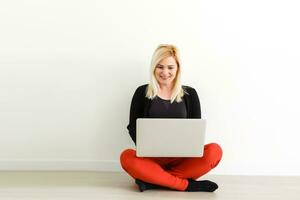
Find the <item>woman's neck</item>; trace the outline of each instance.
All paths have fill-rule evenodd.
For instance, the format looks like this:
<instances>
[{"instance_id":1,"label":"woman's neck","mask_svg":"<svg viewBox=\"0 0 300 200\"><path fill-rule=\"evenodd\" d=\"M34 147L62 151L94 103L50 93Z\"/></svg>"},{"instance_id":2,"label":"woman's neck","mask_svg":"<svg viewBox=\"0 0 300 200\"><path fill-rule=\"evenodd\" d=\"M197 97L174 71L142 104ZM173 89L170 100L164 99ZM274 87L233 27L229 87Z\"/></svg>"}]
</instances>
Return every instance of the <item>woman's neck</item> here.
<instances>
[{"instance_id":1,"label":"woman's neck","mask_svg":"<svg viewBox=\"0 0 300 200\"><path fill-rule=\"evenodd\" d=\"M164 99L171 99L172 92L173 86L173 85L160 85L160 89L158 93L158 96Z\"/></svg>"},{"instance_id":2,"label":"woman's neck","mask_svg":"<svg viewBox=\"0 0 300 200\"><path fill-rule=\"evenodd\" d=\"M172 91L173 87L173 85L160 85L160 91Z\"/></svg>"}]
</instances>

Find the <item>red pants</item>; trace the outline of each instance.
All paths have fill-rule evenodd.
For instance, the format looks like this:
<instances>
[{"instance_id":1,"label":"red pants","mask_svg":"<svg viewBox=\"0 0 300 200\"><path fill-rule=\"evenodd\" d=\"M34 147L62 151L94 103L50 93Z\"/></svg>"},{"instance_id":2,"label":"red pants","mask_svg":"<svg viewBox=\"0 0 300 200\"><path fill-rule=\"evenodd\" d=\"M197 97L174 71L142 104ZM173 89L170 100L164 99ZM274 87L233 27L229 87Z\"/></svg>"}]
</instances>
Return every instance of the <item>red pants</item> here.
<instances>
[{"instance_id":1,"label":"red pants","mask_svg":"<svg viewBox=\"0 0 300 200\"><path fill-rule=\"evenodd\" d=\"M221 159L222 155L222 150L220 146L216 143L213 143L205 145L203 157L176 158L154 157L136 157L136 151L132 149L127 149L122 152L120 158L121 165L124 170L133 178L142 180L146 182L167 187L170 188L183 191L187 188L188 184L188 178L196 179L205 174L218 165Z\"/></svg>"}]
</instances>

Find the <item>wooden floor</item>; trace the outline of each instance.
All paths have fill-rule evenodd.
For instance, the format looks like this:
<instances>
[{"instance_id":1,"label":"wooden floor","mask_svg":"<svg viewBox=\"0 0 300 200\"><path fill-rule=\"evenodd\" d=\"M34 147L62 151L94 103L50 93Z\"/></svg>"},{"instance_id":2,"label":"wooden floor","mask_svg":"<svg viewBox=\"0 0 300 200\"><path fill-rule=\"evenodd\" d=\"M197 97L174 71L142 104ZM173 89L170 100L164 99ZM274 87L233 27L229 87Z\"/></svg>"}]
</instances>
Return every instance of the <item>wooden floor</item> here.
<instances>
[{"instance_id":1,"label":"wooden floor","mask_svg":"<svg viewBox=\"0 0 300 200\"><path fill-rule=\"evenodd\" d=\"M77 200L89 200L98 199L113 200L117 199L124 200L135 200L140 199L148 200L160 199L158 200L169 199L178 200L182 199L229 200L256 200L260 199L265 200L300 200L300 177L292 177L238 176L233 176L207 175L201 179L209 179L218 183L219 187L214 193L196 192L185 192L161 190L156 190L139 192L132 179L126 173L112 172L8 172L2 171L0 174L0 200L29 199Z\"/></svg>"}]
</instances>

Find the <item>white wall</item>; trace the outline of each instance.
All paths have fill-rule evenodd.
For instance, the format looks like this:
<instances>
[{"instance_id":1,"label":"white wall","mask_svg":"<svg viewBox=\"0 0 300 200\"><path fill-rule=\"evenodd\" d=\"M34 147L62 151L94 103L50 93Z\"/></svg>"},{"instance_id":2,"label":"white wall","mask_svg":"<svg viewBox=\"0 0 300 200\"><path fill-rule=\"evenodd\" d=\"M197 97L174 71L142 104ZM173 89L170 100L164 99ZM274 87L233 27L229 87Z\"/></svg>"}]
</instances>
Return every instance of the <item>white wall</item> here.
<instances>
[{"instance_id":1,"label":"white wall","mask_svg":"<svg viewBox=\"0 0 300 200\"><path fill-rule=\"evenodd\" d=\"M183 83L195 87L199 93L204 118L208 119L207 142L217 142L223 147L224 155L222 162L212 173L219 174L274 175L300 175L299 142L300 130L299 126L300 100L299 89L300 45L299 11L300 4L296 1L269 1L265 0L249 1L215 1L135 0L87 1L55 0L49 1L27 0L0 1L0 169L5 170L48 169L65 170L120 170L118 162L120 152L124 149L133 146L126 129L128 121L130 101L136 87L148 81L149 65L152 53L159 43L174 43L181 49L183 66Z\"/></svg>"}]
</instances>

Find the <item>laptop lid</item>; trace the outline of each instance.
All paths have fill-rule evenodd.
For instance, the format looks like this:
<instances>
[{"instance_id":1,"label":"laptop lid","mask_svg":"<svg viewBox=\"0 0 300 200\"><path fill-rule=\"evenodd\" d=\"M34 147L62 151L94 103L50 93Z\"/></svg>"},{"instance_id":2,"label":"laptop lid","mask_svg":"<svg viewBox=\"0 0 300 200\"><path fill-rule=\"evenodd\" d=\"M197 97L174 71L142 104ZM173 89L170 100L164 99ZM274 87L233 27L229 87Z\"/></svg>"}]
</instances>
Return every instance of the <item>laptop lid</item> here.
<instances>
[{"instance_id":1,"label":"laptop lid","mask_svg":"<svg viewBox=\"0 0 300 200\"><path fill-rule=\"evenodd\" d=\"M138 157L203 157L203 152L205 136L206 120L204 119L197 119L175 118L138 118L136 125L136 148Z\"/></svg>"}]
</instances>

